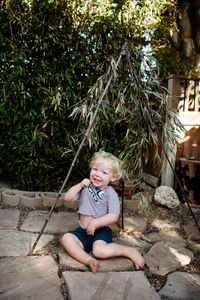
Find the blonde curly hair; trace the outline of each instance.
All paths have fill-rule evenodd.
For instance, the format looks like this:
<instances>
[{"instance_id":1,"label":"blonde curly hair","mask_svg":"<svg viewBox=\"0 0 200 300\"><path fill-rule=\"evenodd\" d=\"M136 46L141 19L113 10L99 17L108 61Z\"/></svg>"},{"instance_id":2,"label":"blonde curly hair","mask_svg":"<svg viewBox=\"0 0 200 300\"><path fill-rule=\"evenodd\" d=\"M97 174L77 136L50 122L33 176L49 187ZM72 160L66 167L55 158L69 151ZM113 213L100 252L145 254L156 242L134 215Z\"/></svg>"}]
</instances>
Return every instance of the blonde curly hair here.
<instances>
[{"instance_id":1,"label":"blonde curly hair","mask_svg":"<svg viewBox=\"0 0 200 300\"><path fill-rule=\"evenodd\" d=\"M90 162L90 168L92 168L94 164L95 161L100 158L104 159L106 162L110 164L113 174L114 175L116 176L116 181L123 177L124 176L123 163L122 161L112 154L108 152L106 152L102 150L99 151L94 153L94 154Z\"/></svg>"}]
</instances>

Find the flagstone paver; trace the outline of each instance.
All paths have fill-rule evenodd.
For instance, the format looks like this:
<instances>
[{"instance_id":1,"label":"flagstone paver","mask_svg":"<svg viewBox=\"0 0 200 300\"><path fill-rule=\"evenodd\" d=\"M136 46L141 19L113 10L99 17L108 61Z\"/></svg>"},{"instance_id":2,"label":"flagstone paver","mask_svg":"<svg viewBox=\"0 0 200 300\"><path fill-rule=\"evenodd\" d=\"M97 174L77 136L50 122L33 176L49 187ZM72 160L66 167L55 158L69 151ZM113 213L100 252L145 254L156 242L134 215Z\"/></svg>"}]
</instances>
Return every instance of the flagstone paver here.
<instances>
[{"instance_id":1,"label":"flagstone paver","mask_svg":"<svg viewBox=\"0 0 200 300\"><path fill-rule=\"evenodd\" d=\"M146 228L147 223L147 219L143 217L127 217L129 218L124 218L124 225L126 229L126 230L131 231L136 231L143 232Z\"/></svg>"},{"instance_id":2,"label":"flagstone paver","mask_svg":"<svg viewBox=\"0 0 200 300\"><path fill-rule=\"evenodd\" d=\"M125 234L121 235L120 236L113 239L113 242L116 243L129 246L131 247L135 247L139 250L146 251L146 250L151 248L152 244L145 241L141 239L137 238L134 237L134 236L123 233Z\"/></svg>"},{"instance_id":3,"label":"flagstone paver","mask_svg":"<svg viewBox=\"0 0 200 300\"><path fill-rule=\"evenodd\" d=\"M145 237L149 242L153 243L163 241L167 241L173 243L177 245L183 245L181 246L186 247L187 243L187 241L182 238L179 234L174 231L167 231L163 232L153 232L145 236Z\"/></svg>"},{"instance_id":4,"label":"flagstone paver","mask_svg":"<svg viewBox=\"0 0 200 300\"><path fill-rule=\"evenodd\" d=\"M0 257L3 256L19 256L28 255L28 254L31 250L32 246L37 238L38 234L31 233L8 229L4 229L0 230L0 241L1 239L0 248ZM53 239L53 235L47 235L43 234L40 239L35 250L36 251L38 250L49 242Z\"/></svg>"},{"instance_id":5,"label":"flagstone paver","mask_svg":"<svg viewBox=\"0 0 200 300\"><path fill-rule=\"evenodd\" d=\"M160 300L160 296L156 293L154 289L150 284L142 271L128 272L118 272L96 273L95 275L90 272L75 272L65 271L62 275L66 282L69 288L69 294L72 300L80 300L84 299L91 300L96 300L94 299L102 300L106 299L113 300L123 300L121 299L131 300L135 299L140 300Z\"/></svg>"},{"instance_id":6,"label":"flagstone paver","mask_svg":"<svg viewBox=\"0 0 200 300\"><path fill-rule=\"evenodd\" d=\"M75 212L68 212L65 211L61 212L53 212L45 228L44 233L65 233L74 230L78 225L77 217ZM29 212L28 216L24 222L21 227L21 230L33 232L40 232L41 229L49 213L48 211L41 211L37 210L39 211L33 211Z\"/></svg>"},{"instance_id":7,"label":"flagstone paver","mask_svg":"<svg viewBox=\"0 0 200 300\"><path fill-rule=\"evenodd\" d=\"M13 228L13 229L17 228L18 221L20 213L20 211L19 210L7 209L0 209L0 228Z\"/></svg>"},{"instance_id":8,"label":"flagstone paver","mask_svg":"<svg viewBox=\"0 0 200 300\"><path fill-rule=\"evenodd\" d=\"M170 221L165 219L166 220L159 219L154 220L152 223L151 221L151 226L155 227L156 228L161 231L162 229L162 231L166 231L170 230L177 229L180 227L178 223L176 223L178 222L174 223Z\"/></svg>"},{"instance_id":9,"label":"flagstone paver","mask_svg":"<svg viewBox=\"0 0 200 300\"><path fill-rule=\"evenodd\" d=\"M146 264L149 268L149 271L153 274L155 274L163 276L169 273L170 272L174 271L181 267L189 264L193 258L193 253L188 249L184 248L182 244L181 245L177 245L173 243L162 241L164 242L159 242L152 246L152 247L144 257L146 262Z\"/></svg>"},{"instance_id":10,"label":"flagstone paver","mask_svg":"<svg viewBox=\"0 0 200 300\"><path fill-rule=\"evenodd\" d=\"M0 299L5 300L19 299L22 300L39 300L37 299L46 300L50 300L48 299L57 300L63 300L63 297L60 291L61 282L57 274L58 268L52 257L48 256L24 256L20 257L12 257L2 258L0 261Z\"/></svg>"},{"instance_id":11,"label":"flagstone paver","mask_svg":"<svg viewBox=\"0 0 200 300\"><path fill-rule=\"evenodd\" d=\"M99 259L100 265L98 272L121 271L125 271L133 269L134 265L132 261L127 258L123 257L115 257L117 258L103 259ZM63 248L60 248L58 252L59 258L59 264L61 269L67 269L83 271L89 271L88 267L74 259L69 255L67 253Z\"/></svg>"},{"instance_id":12,"label":"flagstone paver","mask_svg":"<svg viewBox=\"0 0 200 300\"><path fill-rule=\"evenodd\" d=\"M86 299L108 299L113 300L118 299L155 300L159 299L188 300L195 300L200 299L199 292L199 274L176 272L177 269L190 263L193 258L193 253L187 247L198 250L200 246L197 238L190 236L190 240L184 240L178 233L180 228L178 223L165 219L156 217L152 223L148 223L149 228L157 231L147 235L144 233L147 225L146 218L137 216L125 218L123 231L117 224L111 225L114 232L114 242L134 246L142 253L146 253L145 257L148 273L163 276L167 275L167 282L160 291L156 292L143 271L135 271L133 263L129 259L122 257L100 260L99 272L94 275L86 266L81 264L69 256L63 248L57 249L57 245L52 249L55 260L50 256L44 255L49 251L42 251L39 256L26 256L30 251L49 213L45 210L39 210L31 211L20 206L16 208L15 194L9 191L2 202L2 206L8 205L14 207L10 209L0 209L0 299L5 300L18 299L22 300L33 299L59 299L71 300ZM53 212L42 235L39 240L35 252L55 238L53 234L57 235L74 230L78 225L76 212L61 211ZM65 293L61 294L60 288L64 288ZM66 292L62 281L66 282ZM58 278L58 269L62 277ZM18 192L21 198L22 192Z\"/></svg>"},{"instance_id":13,"label":"flagstone paver","mask_svg":"<svg viewBox=\"0 0 200 300\"><path fill-rule=\"evenodd\" d=\"M199 300L200 298L200 276L199 274L180 272L175 272L167 276L167 280L165 286L159 291L159 295L167 297L167 299L180 300Z\"/></svg>"},{"instance_id":14,"label":"flagstone paver","mask_svg":"<svg viewBox=\"0 0 200 300\"><path fill-rule=\"evenodd\" d=\"M195 240L200 240L200 232L196 226L191 224L186 224L188 225L184 225L183 228L187 236Z\"/></svg>"}]
</instances>

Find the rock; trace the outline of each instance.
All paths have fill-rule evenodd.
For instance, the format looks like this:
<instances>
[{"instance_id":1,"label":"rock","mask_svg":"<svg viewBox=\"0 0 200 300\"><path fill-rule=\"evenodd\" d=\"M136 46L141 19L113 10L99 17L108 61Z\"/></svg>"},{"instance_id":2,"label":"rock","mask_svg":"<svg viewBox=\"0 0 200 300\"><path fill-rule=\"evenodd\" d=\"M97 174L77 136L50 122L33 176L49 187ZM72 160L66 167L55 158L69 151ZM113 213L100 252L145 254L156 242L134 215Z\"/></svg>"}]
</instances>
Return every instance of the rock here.
<instances>
[{"instance_id":1,"label":"rock","mask_svg":"<svg viewBox=\"0 0 200 300\"><path fill-rule=\"evenodd\" d=\"M116 272L96 273L95 275L90 272L63 272L63 277L65 281L69 288L69 295L70 299L77 300L88 299L92 300L93 299L120 300L124 299L129 300L137 299L138 300L160 300L160 296L156 293L154 289L150 284L142 271L132 272Z\"/></svg>"},{"instance_id":2,"label":"rock","mask_svg":"<svg viewBox=\"0 0 200 300\"><path fill-rule=\"evenodd\" d=\"M197 226L192 225L190 224L186 224L188 225L184 225L183 228L187 236L194 240L200 240L200 233L197 227Z\"/></svg>"},{"instance_id":3,"label":"rock","mask_svg":"<svg viewBox=\"0 0 200 300\"><path fill-rule=\"evenodd\" d=\"M39 257L37 256L24 256L20 257L12 257L2 258L0 261L0 280L1 284L0 289L0 299L9 300L7 299L34 300L39 299L46 300L51 299L62 300L63 298L60 289L61 282L57 274L58 272L58 268L55 262L52 257L48 256Z\"/></svg>"},{"instance_id":4,"label":"rock","mask_svg":"<svg viewBox=\"0 0 200 300\"><path fill-rule=\"evenodd\" d=\"M130 200L126 199L124 202L124 209L131 210L136 210L140 208L141 208L142 204L142 202L141 197L137 197L139 198L135 198Z\"/></svg>"},{"instance_id":5,"label":"rock","mask_svg":"<svg viewBox=\"0 0 200 300\"><path fill-rule=\"evenodd\" d=\"M0 209L0 228L15 229L17 228L18 220L19 219L20 211L19 210L7 209Z\"/></svg>"},{"instance_id":6,"label":"rock","mask_svg":"<svg viewBox=\"0 0 200 300\"><path fill-rule=\"evenodd\" d=\"M163 219L158 219L154 220L154 221L150 223L152 227L154 227L159 231L169 231L180 228L179 223L173 223L170 221L166 219L162 220Z\"/></svg>"},{"instance_id":7,"label":"rock","mask_svg":"<svg viewBox=\"0 0 200 300\"><path fill-rule=\"evenodd\" d=\"M124 225L126 230L131 231L144 232L146 228L147 223L147 219L143 217L136 217L138 216L134 217L136 216L132 217L124 218Z\"/></svg>"},{"instance_id":8,"label":"rock","mask_svg":"<svg viewBox=\"0 0 200 300\"><path fill-rule=\"evenodd\" d=\"M146 264L149 268L150 273L159 275L164 276L170 272L174 271L181 267L189 264L193 258L193 253L189 250L185 248L181 245L177 245L173 243L167 242L163 242L163 241L155 244L148 252L144 257Z\"/></svg>"},{"instance_id":9,"label":"rock","mask_svg":"<svg viewBox=\"0 0 200 300\"><path fill-rule=\"evenodd\" d=\"M133 262L129 259L125 257L114 257L116 258L98 259L99 263L100 261L100 266L98 270L98 272L102 272L121 271L127 271L133 269L134 266ZM59 262L60 268L65 269L69 269L83 271L90 271L90 269L85 265L79 262L70 256L63 248L59 248L58 254L59 256Z\"/></svg>"},{"instance_id":10,"label":"rock","mask_svg":"<svg viewBox=\"0 0 200 300\"><path fill-rule=\"evenodd\" d=\"M58 251L59 263L59 267L62 269L67 269L83 271L87 271L89 270L87 266L81 263L74 259L68 254L64 248L59 248Z\"/></svg>"},{"instance_id":11,"label":"rock","mask_svg":"<svg viewBox=\"0 0 200 300\"><path fill-rule=\"evenodd\" d=\"M186 239L185 241L179 234L174 231L167 231L163 232L163 231L161 232L153 232L145 236L146 239L145 240L151 243L154 243L163 241L167 241L175 244L182 245L184 247L188 246L187 245Z\"/></svg>"},{"instance_id":12,"label":"rock","mask_svg":"<svg viewBox=\"0 0 200 300\"><path fill-rule=\"evenodd\" d=\"M165 285L158 293L159 295L163 297L167 297L167 299L180 300L199 300L200 298L200 276L199 274L180 272L175 272L167 276L167 280Z\"/></svg>"},{"instance_id":13,"label":"rock","mask_svg":"<svg viewBox=\"0 0 200 300\"><path fill-rule=\"evenodd\" d=\"M19 231L10 229L2 229L4 230L0 230L0 241L1 239L0 248L0 256L23 256L27 255L31 251L32 247L38 236L38 234L36 234L28 232ZM39 250L43 247L54 238L53 237L52 235L46 235L43 234L38 242L37 247L36 245L35 251Z\"/></svg>"},{"instance_id":14,"label":"rock","mask_svg":"<svg viewBox=\"0 0 200 300\"><path fill-rule=\"evenodd\" d=\"M149 243L144 241L144 240L137 238L136 238L133 236L125 234L124 234L121 236L113 239L113 242L119 244L128 246L137 248L140 252L145 252L151 248L152 244Z\"/></svg>"},{"instance_id":15,"label":"rock","mask_svg":"<svg viewBox=\"0 0 200 300\"><path fill-rule=\"evenodd\" d=\"M156 204L160 204L169 208L175 208L179 206L180 204L180 202L175 191L170 187L168 186L161 186L157 188L156 189L154 196L154 201Z\"/></svg>"},{"instance_id":16,"label":"rock","mask_svg":"<svg viewBox=\"0 0 200 300\"><path fill-rule=\"evenodd\" d=\"M75 212L66 212L60 211L62 212L53 212L44 230L44 233L66 233L66 232L75 230L78 226L78 222L77 217ZM32 232L40 232L41 229L49 213L46 211L40 211L39 210L35 211L29 212L28 216L24 222L21 227L21 230Z\"/></svg>"}]
</instances>

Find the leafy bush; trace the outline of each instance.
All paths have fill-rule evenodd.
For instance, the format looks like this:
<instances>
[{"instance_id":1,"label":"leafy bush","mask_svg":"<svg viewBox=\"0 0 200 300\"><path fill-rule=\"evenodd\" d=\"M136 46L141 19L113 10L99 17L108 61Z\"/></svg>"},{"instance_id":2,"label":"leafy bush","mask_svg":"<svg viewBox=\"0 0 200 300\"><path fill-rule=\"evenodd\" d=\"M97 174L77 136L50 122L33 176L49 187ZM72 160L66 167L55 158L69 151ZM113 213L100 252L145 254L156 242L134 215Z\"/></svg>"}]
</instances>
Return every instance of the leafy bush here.
<instances>
[{"instance_id":1,"label":"leafy bush","mask_svg":"<svg viewBox=\"0 0 200 300\"><path fill-rule=\"evenodd\" d=\"M121 36L123 29L121 25L121 3L124 7L124 30L127 40L131 41L135 46L148 43L144 35L144 29L148 27L151 10L148 15L145 9L149 7L149 1L111 1L43 0L5 0L0 6L0 22L1 26L0 37L0 124L1 128L0 143L0 167L8 171L12 176L12 184L17 188L32 190L58 190L64 178L86 129L95 103L90 98L90 104L86 103L86 119L79 116L75 119L68 117L81 99L85 99L88 90L97 80L99 76L107 72L106 59L119 51L121 44ZM156 111L162 101L156 102L159 97L154 98L150 90L142 85L143 92L142 97L136 85L132 93L126 94L132 87L126 73L124 85L120 85L124 77L119 68L117 79L113 83L113 87L103 104L89 139L90 148L86 146L81 153L72 175L72 180L88 175L88 160L92 152L101 147L122 157L127 161L137 153L135 161L140 168L141 162L140 151L146 149L149 140L154 138L148 132L149 126L145 119L148 114L142 107L150 100L150 106L158 122ZM162 1L162 8L157 0L155 6L154 22L158 27L160 14L164 6L166 12L169 1ZM101 84L95 91L97 95L104 89ZM154 81L154 95L159 86ZM174 19L166 24L171 28ZM138 66L141 61L138 56L134 58L138 61ZM135 72L141 72L140 68L136 67ZM127 106L123 106L123 101L127 101ZM106 81L106 76L104 81L99 81L103 85ZM138 108L143 117L137 113ZM151 94L149 99L145 94ZM164 104L162 111L166 109ZM98 68L101 64L102 69Z\"/></svg>"}]
</instances>

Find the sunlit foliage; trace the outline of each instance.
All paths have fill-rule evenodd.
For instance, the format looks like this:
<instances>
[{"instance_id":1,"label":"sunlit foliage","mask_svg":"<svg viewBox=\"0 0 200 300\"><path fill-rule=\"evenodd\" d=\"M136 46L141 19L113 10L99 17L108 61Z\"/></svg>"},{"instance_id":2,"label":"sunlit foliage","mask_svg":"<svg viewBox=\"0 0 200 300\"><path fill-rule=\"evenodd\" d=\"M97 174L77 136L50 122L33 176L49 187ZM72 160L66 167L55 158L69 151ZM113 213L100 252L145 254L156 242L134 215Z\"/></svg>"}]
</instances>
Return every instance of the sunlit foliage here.
<instances>
[{"instance_id":1,"label":"sunlit foliage","mask_svg":"<svg viewBox=\"0 0 200 300\"><path fill-rule=\"evenodd\" d=\"M88 119L84 120L79 117L73 119L70 115L81 99L85 99L90 88L96 83L98 78L108 72L108 66L112 56L114 58L119 54L124 37L133 49L141 50L143 46L147 45L154 34L159 32L158 44L154 39L153 47L159 54L159 50L168 47L168 42L171 32L176 26L177 10L176 1L169 0L155 1L143 0L139 1L79 0L5 0L0 3L0 86L0 125L1 129L0 142L0 167L8 171L12 176L12 181L15 186L22 189L58 189L63 179L80 142L88 123ZM140 132L132 121L137 113L137 108L132 101L138 101L138 95L132 95L133 99L124 94L121 83L123 79L122 67L117 71L118 79L112 93L105 100L94 131L97 135L90 135L91 148L86 145L82 152L72 177L77 180L77 176L87 176L87 161L91 154L96 148L104 145L108 150L119 154L127 160L127 146L133 147L130 153L134 158L134 148L133 131L138 137L138 141L145 144L146 140L141 142ZM174 68L165 63L168 57L162 56L158 61L162 77ZM141 68L137 67L135 71L140 79L145 76ZM128 101L129 112L126 107L124 112L122 108L123 101ZM127 73L123 87L128 89L130 85L127 81ZM144 64L144 60L135 57L135 62ZM157 108L156 99L150 98L155 103L147 104ZM163 60L165 68L159 63ZM150 135L147 130L144 136ZM142 165L137 160L138 166Z\"/></svg>"}]
</instances>

